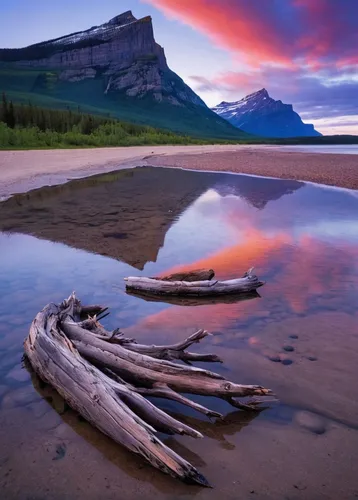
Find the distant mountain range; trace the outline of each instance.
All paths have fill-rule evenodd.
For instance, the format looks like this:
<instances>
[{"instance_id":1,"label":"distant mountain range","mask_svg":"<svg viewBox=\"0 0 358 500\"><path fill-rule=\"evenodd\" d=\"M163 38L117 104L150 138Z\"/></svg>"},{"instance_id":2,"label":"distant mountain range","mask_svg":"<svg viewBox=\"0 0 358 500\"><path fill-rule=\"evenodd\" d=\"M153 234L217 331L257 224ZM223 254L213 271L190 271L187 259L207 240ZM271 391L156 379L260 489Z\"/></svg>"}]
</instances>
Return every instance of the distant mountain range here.
<instances>
[{"instance_id":1,"label":"distant mountain range","mask_svg":"<svg viewBox=\"0 0 358 500\"><path fill-rule=\"evenodd\" d=\"M222 102L211 109L216 113L227 120L235 126L249 133L264 137L282 138L312 136L321 136L321 134L315 130L313 125L303 123L298 113L294 111L292 105L283 103L270 97L266 89L261 89L236 102Z\"/></svg>"},{"instance_id":2,"label":"distant mountain range","mask_svg":"<svg viewBox=\"0 0 358 500\"><path fill-rule=\"evenodd\" d=\"M137 19L128 11L112 19L107 23L79 32L19 49L0 49L0 92L5 91L10 98L18 102L31 102L43 106L57 108L69 107L75 109L79 106L82 111L114 116L125 120L143 123L197 136L236 139L247 136L210 110L195 92L176 74L167 65L164 49L155 42L151 16Z\"/></svg>"}]
</instances>

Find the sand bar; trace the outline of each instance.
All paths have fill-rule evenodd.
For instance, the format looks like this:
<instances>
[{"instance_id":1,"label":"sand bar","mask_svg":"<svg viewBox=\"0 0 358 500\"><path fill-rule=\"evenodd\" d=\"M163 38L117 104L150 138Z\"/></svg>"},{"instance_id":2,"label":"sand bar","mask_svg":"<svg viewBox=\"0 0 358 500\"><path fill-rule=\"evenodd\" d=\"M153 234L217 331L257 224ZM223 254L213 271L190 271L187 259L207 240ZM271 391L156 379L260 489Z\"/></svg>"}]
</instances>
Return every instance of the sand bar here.
<instances>
[{"instance_id":1,"label":"sand bar","mask_svg":"<svg viewBox=\"0 0 358 500\"><path fill-rule=\"evenodd\" d=\"M358 189L358 155L341 154L293 152L279 147L267 146L256 146L215 145L211 146L152 146L88 149L52 150L0 151L0 199L4 199L14 193L23 192L46 185L61 184L72 178L108 172L120 168L142 165L166 166L216 171L225 171L308 181L354 189Z\"/></svg>"}]
</instances>

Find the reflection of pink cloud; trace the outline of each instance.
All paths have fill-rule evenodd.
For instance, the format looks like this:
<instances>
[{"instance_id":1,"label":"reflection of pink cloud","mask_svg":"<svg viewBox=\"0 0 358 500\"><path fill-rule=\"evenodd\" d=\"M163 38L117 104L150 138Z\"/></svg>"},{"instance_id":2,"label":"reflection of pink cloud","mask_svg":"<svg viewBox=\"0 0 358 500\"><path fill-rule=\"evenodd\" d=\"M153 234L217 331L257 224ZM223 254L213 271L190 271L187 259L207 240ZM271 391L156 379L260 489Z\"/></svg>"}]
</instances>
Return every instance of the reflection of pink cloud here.
<instances>
[{"instance_id":1,"label":"reflection of pink cloud","mask_svg":"<svg viewBox=\"0 0 358 500\"><path fill-rule=\"evenodd\" d=\"M356 247L346 246L340 249L328 247L320 241L307 236L302 237L299 242L294 242L286 234L267 239L264 234L257 231L250 231L243 242L218 252L198 261L168 270L163 274L202 267L212 267L220 277L236 277L251 265L256 265L259 275L264 278L270 264L278 265L277 273L262 290L265 311L277 310L277 303L282 310L281 317L291 313L303 313L310 310L312 300L334 290L340 290L340 294L336 295L334 300L341 300L341 296L354 286L355 276L347 276L346 263L354 258ZM262 306L262 300L252 300L230 304L220 304L185 308L178 306L173 306L146 318L135 328L164 331L168 334L179 326L183 330L203 327L209 330L221 331L250 317Z\"/></svg>"},{"instance_id":2,"label":"reflection of pink cloud","mask_svg":"<svg viewBox=\"0 0 358 500\"><path fill-rule=\"evenodd\" d=\"M198 268L214 268L216 276L221 278L238 277L244 273L249 268L253 266L259 266L265 263L267 256L271 254L276 250L280 250L284 244L289 243L290 239L284 234L276 236L275 238L266 238L261 232L252 229L246 231L245 240L231 247L227 248L207 257L194 262L175 267L162 274L168 274L185 270L190 270Z\"/></svg>"},{"instance_id":3,"label":"reflection of pink cloud","mask_svg":"<svg viewBox=\"0 0 358 500\"><path fill-rule=\"evenodd\" d=\"M310 306L310 301L314 298L333 291L347 292L356 282L356 277L347 273L346 265L347 261L353 260L358 250L355 246L344 245L339 249L335 247L326 245L320 241L308 236L303 236L294 250L292 257L284 264L279 280L282 291L282 299L286 300L292 310L297 313L304 313Z\"/></svg>"}]
</instances>

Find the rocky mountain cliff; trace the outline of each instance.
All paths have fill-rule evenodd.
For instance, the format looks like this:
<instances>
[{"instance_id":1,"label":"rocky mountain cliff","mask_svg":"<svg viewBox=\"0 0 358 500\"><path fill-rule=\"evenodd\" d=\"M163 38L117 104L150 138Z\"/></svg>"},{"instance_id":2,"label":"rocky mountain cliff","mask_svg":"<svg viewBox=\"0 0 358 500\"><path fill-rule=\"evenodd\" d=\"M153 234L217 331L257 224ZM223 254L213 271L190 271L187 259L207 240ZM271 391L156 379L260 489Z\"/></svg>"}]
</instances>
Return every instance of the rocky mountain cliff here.
<instances>
[{"instance_id":1,"label":"rocky mountain cliff","mask_svg":"<svg viewBox=\"0 0 358 500\"><path fill-rule=\"evenodd\" d=\"M11 97L16 100L19 84L22 92L31 93L31 100L38 100L41 95L58 100L87 105L111 112L115 116L160 126L166 126L177 131L189 131L190 126L201 135L237 137L241 134L222 119L217 117L180 77L169 69L163 48L155 41L151 16L137 19L128 11L99 26L20 49L0 49L0 91L14 92ZM168 105L174 117L162 116L168 113L168 107L156 108L155 103ZM22 77L20 84L16 72L22 71ZM9 68L14 72L9 77Z\"/></svg>"},{"instance_id":2,"label":"rocky mountain cliff","mask_svg":"<svg viewBox=\"0 0 358 500\"><path fill-rule=\"evenodd\" d=\"M293 109L292 105L283 103L270 97L266 89L262 89L236 102L222 102L211 110L227 120L235 126L249 133L265 137L277 137L281 138L307 136L320 136L321 134L315 130L313 125L303 123L299 115Z\"/></svg>"}]
</instances>

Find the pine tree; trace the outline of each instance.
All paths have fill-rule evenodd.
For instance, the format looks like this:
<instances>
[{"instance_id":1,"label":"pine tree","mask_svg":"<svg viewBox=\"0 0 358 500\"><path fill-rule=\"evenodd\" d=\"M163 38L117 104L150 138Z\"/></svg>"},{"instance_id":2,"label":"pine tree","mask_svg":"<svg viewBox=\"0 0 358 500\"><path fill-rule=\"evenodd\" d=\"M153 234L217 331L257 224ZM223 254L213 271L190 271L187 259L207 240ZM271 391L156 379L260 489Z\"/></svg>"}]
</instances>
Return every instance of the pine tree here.
<instances>
[{"instance_id":1,"label":"pine tree","mask_svg":"<svg viewBox=\"0 0 358 500\"><path fill-rule=\"evenodd\" d=\"M2 105L0 111L0 121L7 123L8 108L8 104L6 96L6 95L3 91L2 98Z\"/></svg>"},{"instance_id":2,"label":"pine tree","mask_svg":"<svg viewBox=\"0 0 358 500\"><path fill-rule=\"evenodd\" d=\"M81 122L81 130L82 134L89 135L91 134L94 128L93 124L93 120L91 116L87 116L83 115Z\"/></svg>"},{"instance_id":3,"label":"pine tree","mask_svg":"<svg viewBox=\"0 0 358 500\"><path fill-rule=\"evenodd\" d=\"M15 128L16 122L14 107L13 103L11 100L8 112L7 121L7 125L11 128Z\"/></svg>"}]
</instances>

